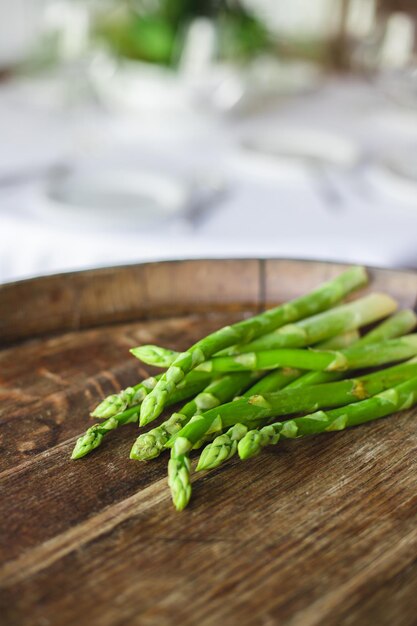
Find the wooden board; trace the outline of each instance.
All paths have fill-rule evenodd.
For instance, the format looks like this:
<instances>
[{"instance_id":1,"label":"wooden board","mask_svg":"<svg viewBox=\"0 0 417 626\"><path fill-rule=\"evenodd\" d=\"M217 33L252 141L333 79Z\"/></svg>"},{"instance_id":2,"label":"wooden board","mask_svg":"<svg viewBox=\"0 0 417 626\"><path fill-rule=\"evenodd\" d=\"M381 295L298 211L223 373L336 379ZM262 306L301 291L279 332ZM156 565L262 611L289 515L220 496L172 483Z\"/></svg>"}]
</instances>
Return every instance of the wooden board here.
<instances>
[{"instance_id":1,"label":"wooden board","mask_svg":"<svg viewBox=\"0 0 417 626\"><path fill-rule=\"evenodd\" d=\"M0 553L0 622L2 626L185 625L409 626L417 624L417 431L416 410L362 427L299 441L288 441L245 463L234 460L219 470L195 476L192 505L180 515L173 510L166 484L166 457L144 465L128 460L128 452L137 432L135 425L123 427L110 436L97 451L78 463L68 460L76 436L90 424L88 413L103 396L133 383L150 372L127 354L132 344L158 342L181 350L208 331L306 291L342 270L337 264L283 260L226 260L148 264L49 277L0 287ZM391 293L405 306L416 307L417 273L370 269L373 288Z\"/></svg>"}]
</instances>

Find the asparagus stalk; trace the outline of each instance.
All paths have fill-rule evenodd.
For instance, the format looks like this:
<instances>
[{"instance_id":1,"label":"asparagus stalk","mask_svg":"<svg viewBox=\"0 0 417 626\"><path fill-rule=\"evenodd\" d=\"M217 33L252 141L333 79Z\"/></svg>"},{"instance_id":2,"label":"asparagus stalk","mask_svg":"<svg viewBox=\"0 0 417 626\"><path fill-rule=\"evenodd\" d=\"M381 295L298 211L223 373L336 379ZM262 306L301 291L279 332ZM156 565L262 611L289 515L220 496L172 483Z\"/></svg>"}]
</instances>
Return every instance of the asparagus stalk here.
<instances>
[{"instance_id":1,"label":"asparagus stalk","mask_svg":"<svg viewBox=\"0 0 417 626\"><path fill-rule=\"evenodd\" d=\"M372 343L376 343L402 336L411 332L415 327L417 323L417 315L410 309L405 309L396 313L379 324L365 335L361 337L359 341L356 345L368 345Z\"/></svg>"},{"instance_id":2,"label":"asparagus stalk","mask_svg":"<svg viewBox=\"0 0 417 626\"><path fill-rule=\"evenodd\" d=\"M355 346L362 346L392 338L411 331L416 323L416 316L412 310L404 310L389 318L356 342ZM198 466L199 469L210 468L216 458L221 462L230 458L235 454L239 437L243 431L232 427L217 440L212 450L209 446L202 456ZM340 372L328 372L312 371L298 377L294 376L292 382L286 386L286 390L339 380L344 374ZM321 348L338 348L338 337L319 344ZM254 395L273 390L268 388L261 389L255 384L249 391ZM252 430L248 438L258 439L257 430ZM273 372L269 376L273 377L277 373ZM260 384L264 381L268 376L261 379ZM263 428L268 429L268 425Z\"/></svg>"},{"instance_id":3,"label":"asparagus stalk","mask_svg":"<svg viewBox=\"0 0 417 626\"><path fill-rule=\"evenodd\" d=\"M146 461L155 458L164 450L166 442L187 423L194 416L231 400L236 396L240 394L253 378L259 378L258 374L248 376L248 372L238 374L230 374L212 382L206 389L193 400L186 404L178 413L174 413L170 418L155 428L139 436L133 445L130 455L131 459ZM301 375L302 371L289 368L272 372L259 380L244 393L244 397L271 391L276 391L284 387L292 380ZM358 339L358 331L351 331L321 343L321 347L334 348L346 347ZM206 441L206 437L211 435L207 432L201 441ZM193 447L198 447L200 442L196 442Z\"/></svg>"},{"instance_id":4,"label":"asparagus stalk","mask_svg":"<svg viewBox=\"0 0 417 626\"><path fill-rule=\"evenodd\" d=\"M82 458L101 445L104 437L110 432L116 429L121 425L137 422L139 418L140 402L115 415L111 416L102 422L89 427L86 432L78 438L72 453L71 458L76 459ZM173 404L180 402L199 393L212 377L206 375L200 376L201 373L193 371L188 374L171 397L169 402ZM150 389L144 386L144 390L148 389L148 394ZM248 372L243 375L248 377ZM236 376L235 373L230 376ZM242 377L242 374L237 375Z\"/></svg>"},{"instance_id":5,"label":"asparagus stalk","mask_svg":"<svg viewBox=\"0 0 417 626\"><path fill-rule=\"evenodd\" d=\"M204 390L172 416L157 427L139 436L131 449L130 458L137 460L149 460L157 457L164 449L166 443L172 435L179 431L194 416L231 400L249 385L254 379L259 378L258 374L245 372L236 374L229 374L211 382Z\"/></svg>"},{"instance_id":6,"label":"asparagus stalk","mask_svg":"<svg viewBox=\"0 0 417 626\"><path fill-rule=\"evenodd\" d=\"M159 427L139 436L132 448L130 458L138 460L147 460L157 457L163 449L168 439L182 428L194 415L224 403L240 393L254 378L258 378L258 374L245 372L226 375L219 379L211 382L206 389L199 393L204 385L210 377L208 373L192 370L178 386L177 391L172 397L170 403L174 404L197 393L196 397L184 406L179 413L175 413ZM104 438L108 433L122 425L138 421L140 401L155 385L157 377L150 377L139 384L107 398L100 404L92 415L111 413L116 406L122 407L132 402L136 394L137 403L118 413L109 417L103 423L94 425L78 438L72 454L72 459L79 459L88 454L101 445ZM287 370L278 378L282 378L282 384L272 378L275 372L264 378L269 378L269 386L264 386L265 391L282 388L290 379L290 372L294 375L299 370ZM334 346L343 345L353 338L351 334L344 337L331 339Z\"/></svg>"},{"instance_id":7,"label":"asparagus stalk","mask_svg":"<svg viewBox=\"0 0 417 626\"><path fill-rule=\"evenodd\" d=\"M177 436L187 439L193 444L200 440L208 430L219 432L238 423L242 423L249 426L269 420L279 415L289 414L301 411L309 411L323 407L336 406L363 399L413 375L417 367L417 359L412 359L407 362L357 378L306 387L301 394L298 389L286 388L274 393L267 393L247 398L240 398L204 413L190 422L168 441L166 446L171 448Z\"/></svg>"},{"instance_id":8,"label":"asparagus stalk","mask_svg":"<svg viewBox=\"0 0 417 626\"><path fill-rule=\"evenodd\" d=\"M353 302L337 307L293 324L288 324L245 345L240 345L221 352L219 356L261 351L282 348L295 348L309 346L357 329L387 316L396 309L397 303L391 298L384 294L372 294ZM180 353L170 349L155 345L142 345L131 349L130 352L138 359L148 365L156 367L167 368L171 366Z\"/></svg>"},{"instance_id":9,"label":"asparagus stalk","mask_svg":"<svg viewBox=\"0 0 417 626\"><path fill-rule=\"evenodd\" d=\"M342 299L353 290L365 284L367 277L365 270L360 267L353 267L309 294L248 319L218 330L202 339L176 358L152 391L144 400L141 407L140 424L144 425L158 417L178 384L188 372L211 357L215 353L223 349L239 343L246 343L283 325L312 315L331 307Z\"/></svg>"},{"instance_id":10,"label":"asparagus stalk","mask_svg":"<svg viewBox=\"0 0 417 626\"><path fill-rule=\"evenodd\" d=\"M362 337L355 343L355 347L365 346L373 343L377 343L404 335L415 328L417 321L417 315L411 310L407 309L397 313L386 320ZM288 388L298 388L310 385L339 380L344 374L340 372L329 372L311 371L305 373L300 377L289 383Z\"/></svg>"},{"instance_id":11,"label":"asparagus stalk","mask_svg":"<svg viewBox=\"0 0 417 626\"><path fill-rule=\"evenodd\" d=\"M191 497L192 490L191 483L191 473L190 452L193 447L187 439L181 437L177 437L171 449L170 459L168 463L168 482L171 492L172 500L176 509L180 511L186 507ZM169 432L166 436L163 428L162 433L163 444L160 449L157 442L156 446L154 441L149 444L154 447L153 451L151 447L148 450L148 454L155 452L154 456L159 455L169 437ZM189 423L198 418L198 415L194 415L188 422ZM217 393L220 391L226 391L226 384L223 389L218 388ZM186 416L179 414L180 421ZM213 424L215 431L218 425ZM210 430L204 434L209 435ZM136 453L140 455L141 449ZM158 436L154 439L158 442ZM176 419L175 414L171 417ZM230 385L228 395L230 396ZM177 430L182 430L180 426Z\"/></svg>"},{"instance_id":12,"label":"asparagus stalk","mask_svg":"<svg viewBox=\"0 0 417 626\"><path fill-rule=\"evenodd\" d=\"M173 501L177 509L181 510L187 505L191 495L190 464L189 455L191 448L199 447L202 441L211 436L210 428L199 441L195 441L192 446L186 438L179 438L179 444L175 441L168 466L169 484L171 488ZM169 420L150 432L138 438L134 452L134 458L153 458L159 454L170 437L181 429L185 424L199 418L195 416L190 420L188 416L193 412L197 413L196 408L189 402L181 412L187 414L186 420L182 414L174 414ZM299 371L286 369L274 372L260 380L245 393L251 395L254 388L260 391L276 390L284 387L295 374L299 376ZM224 381L212 382L212 396L213 390L219 405L238 393L237 387L232 395ZM350 336L335 337L324 343L328 347L339 347L348 345L357 338L357 333L350 333ZM232 453L236 453L237 441L243 437L248 429L242 425L237 425L231 429L229 435L236 443ZM214 432L218 432L219 424L215 419L212 427ZM224 393L223 386L225 387L226 393ZM248 381L244 381L246 387Z\"/></svg>"},{"instance_id":13,"label":"asparagus stalk","mask_svg":"<svg viewBox=\"0 0 417 626\"><path fill-rule=\"evenodd\" d=\"M417 358L412 362L403 364L358 378L306 387L301 395L297 389L285 389L278 393L252 397L247 401L253 405L248 411L242 404L240 415L245 419L238 418L239 413L235 413L235 421L247 425L252 418L257 424L264 422L275 416L310 411L326 407L333 407L342 406L369 398L406 380L412 376L417 376ZM237 441L234 425L229 431L218 437L204 449L196 469L211 469L218 466L224 460L230 458L236 452L238 440Z\"/></svg>"},{"instance_id":14,"label":"asparagus stalk","mask_svg":"<svg viewBox=\"0 0 417 626\"><path fill-rule=\"evenodd\" d=\"M91 417L95 417L101 419L106 419L121 412L130 407L141 403L146 395L156 386L157 380L161 377L160 373L157 377L150 377L144 380L140 383L132 387L128 387L116 394L112 394L108 396L90 413Z\"/></svg>"},{"instance_id":15,"label":"asparagus stalk","mask_svg":"<svg viewBox=\"0 0 417 626\"><path fill-rule=\"evenodd\" d=\"M262 378L246 391L243 395L245 397L270 392L274 392L288 386L304 375L304 370L292 368L278 368ZM359 333L355 330L332 338L328 340L321 342L318 347L329 350L346 348L356 342L359 338ZM322 372L313 372L320 374Z\"/></svg>"},{"instance_id":16,"label":"asparagus stalk","mask_svg":"<svg viewBox=\"0 0 417 626\"><path fill-rule=\"evenodd\" d=\"M398 411L409 408L417 402L417 376L414 377L363 401L328 411L320 411L284 422L277 422L256 431L250 431L238 442L238 450L240 458L244 460L258 454L265 445L276 444L282 438L294 438L326 432L342 430L350 426L354 426L387 416Z\"/></svg>"},{"instance_id":17,"label":"asparagus stalk","mask_svg":"<svg viewBox=\"0 0 417 626\"><path fill-rule=\"evenodd\" d=\"M104 438L108 433L116 429L121 425L136 422L138 418L139 408L135 406L115 416L109 418L100 423L95 424L86 430L86 432L78 438L71 455L71 459L76 460L85 456L101 445Z\"/></svg>"},{"instance_id":18,"label":"asparagus stalk","mask_svg":"<svg viewBox=\"0 0 417 626\"><path fill-rule=\"evenodd\" d=\"M417 334L411 334L399 339L394 339L384 342L361 346L354 346L343 351L329 351L297 349L281 349L247 353L234 356L215 357L199 366L199 371L220 372L262 370L274 369L278 367L294 367L308 370L331 371L344 371L348 369L355 369L361 367L371 367L409 358L417 354Z\"/></svg>"},{"instance_id":19,"label":"asparagus stalk","mask_svg":"<svg viewBox=\"0 0 417 626\"><path fill-rule=\"evenodd\" d=\"M156 367L165 368L169 368L180 354L180 353L170 349L155 345L149 344L151 345L143 345L130 349L130 352L139 360L148 365ZM345 334L332 337L333 341L326 342L328 343L327 349L343 348L351 344L353 340L351 338L354 331L350 331ZM297 347L296 345L290 347ZM157 377L160 379L161 375ZM323 341L322 343L327 343Z\"/></svg>"},{"instance_id":20,"label":"asparagus stalk","mask_svg":"<svg viewBox=\"0 0 417 626\"><path fill-rule=\"evenodd\" d=\"M238 345L233 348L233 353L255 352L280 348L296 348L309 346L345 332L351 331L372 323L389 315L395 311L398 305L392 298L384 294L374 293L367 296L318 314L295 323L283 326L245 345Z\"/></svg>"},{"instance_id":21,"label":"asparagus stalk","mask_svg":"<svg viewBox=\"0 0 417 626\"><path fill-rule=\"evenodd\" d=\"M342 334L337 335L319 343L314 345L313 347L325 350L334 350L345 349L349 347L355 343L360 339L360 334L358 330L352 330Z\"/></svg>"},{"instance_id":22,"label":"asparagus stalk","mask_svg":"<svg viewBox=\"0 0 417 626\"><path fill-rule=\"evenodd\" d=\"M239 441L244 438L248 430L246 425L238 423L232 425L228 431L216 438L213 444L205 448L197 466L197 470L214 468L231 457L236 453ZM174 466L170 460L170 473L181 473L181 481L173 483L181 486L181 500L175 491L173 495L174 504L180 502L180 509L185 507L191 496L189 450L197 445L203 431L207 428L216 431L224 426L223 421L219 415L213 416L210 426L205 425L202 429L194 433L194 437L181 437L182 460L187 459L181 463L177 460ZM383 339L411 329L414 322L414 316L409 314L399 314L390 320L382 324L363 339L362 343ZM261 392L266 392L272 389L279 389L278 385L285 386L289 379L299 374L298 370L277 370L263 378L248 390L245 395L252 395L254 391ZM346 342L336 338L323 343L320 347L335 348L343 347L347 343L356 339L355 335ZM411 370L404 364L390 369L394 377L384 384L390 384L401 371L406 375ZM388 369L384 375L390 374ZM314 374L322 374L322 372L314 372ZM233 403L233 410L237 405ZM258 430L249 432L258 433Z\"/></svg>"},{"instance_id":23,"label":"asparagus stalk","mask_svg":"<svg viewBox=\"0 0 417 626\"><path fill-rule=\"evenodd\" d=\"M90 416L102 419L106 419L120 413L133 406L138 406L156 385L162 374L153 377L149 377L133 387L128 387L116 394L109 395L91 412ZM189 395L181 396L181 389L186 390L190 384L194 384L196 389L200 386L200 389L211 380L211 376L204 372L192 371L185 378L178 386L179 395L175 401L180 401Z\"/></svg>"}]
</instances>

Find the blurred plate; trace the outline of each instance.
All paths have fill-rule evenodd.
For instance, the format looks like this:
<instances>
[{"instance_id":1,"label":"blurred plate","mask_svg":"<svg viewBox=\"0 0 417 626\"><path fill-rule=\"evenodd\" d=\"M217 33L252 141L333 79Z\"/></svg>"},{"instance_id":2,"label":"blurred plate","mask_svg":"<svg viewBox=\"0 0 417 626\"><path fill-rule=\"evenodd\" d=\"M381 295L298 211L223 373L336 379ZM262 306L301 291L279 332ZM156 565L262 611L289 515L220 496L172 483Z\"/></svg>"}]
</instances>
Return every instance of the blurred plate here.
<instances>
[{"instance_id":1,"label":"blurred plate","mask_svg":"<svg viewBox=\"0 0 417 626\"><path fill-rule=\"evenodd\" d=\"M80 171L68 169L52 173L42 189L39 205L40 211L50 220L89 225L93 227L142 228L150 228L170 219L185 217L189 217L198 205L197 197L200 190L197 184L171 175L150 170L114 167Z\"/></svg>"},{"instance_id":2,"label":"blurred plate","mask_svg":"<svg viewBox=\"0 0 417 626\"><path fill-rule=\"evenodd\" d=\"M262 154L279 158L298 160L325 165L333 165L343 168L350 168L355 166L360 159L360 150L356 143L346 137L329 133L318 129L294 127L293 128L283 127L268 131L262 130L242 138L241 145L248 150Z\"/></svg>"}]
</instances>

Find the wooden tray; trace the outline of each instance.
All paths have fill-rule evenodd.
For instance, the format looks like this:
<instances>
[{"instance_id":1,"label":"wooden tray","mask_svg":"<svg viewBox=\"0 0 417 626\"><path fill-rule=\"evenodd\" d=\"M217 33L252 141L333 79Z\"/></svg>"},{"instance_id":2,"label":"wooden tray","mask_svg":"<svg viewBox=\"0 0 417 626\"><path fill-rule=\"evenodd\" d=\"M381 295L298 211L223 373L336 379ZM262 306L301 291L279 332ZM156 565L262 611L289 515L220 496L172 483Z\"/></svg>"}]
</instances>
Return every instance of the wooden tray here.
<instances>
[{"instance_id":1,"label":"wooden tray","mask_svg":"<svg viewBox=\"0 0 417 626\"><path fill-rule=\"evenodd\" d=\"M409 626L417 624L417 424L411 412L341 433L285 443L244 464L235 460L217 471L195 476L192 505L180 515L173 510L166 484L166 457L144 465L128 460L128 452L137 432L134 424L119 429L92 455L74 463L68 459L77 435L91 424L88 414L101 398L149 374L126 351L132 344L157 342L182 349L209 330L304 292L343 270L343 265L282 260L226 260L147 264L48 277L0 287L1 501L0 623L4 626L128 625L271 625L311 626L370 625ZM389 292L405 306L416 306L417 273L371 270L372 288Z\"/></svg>"}]
</instances>

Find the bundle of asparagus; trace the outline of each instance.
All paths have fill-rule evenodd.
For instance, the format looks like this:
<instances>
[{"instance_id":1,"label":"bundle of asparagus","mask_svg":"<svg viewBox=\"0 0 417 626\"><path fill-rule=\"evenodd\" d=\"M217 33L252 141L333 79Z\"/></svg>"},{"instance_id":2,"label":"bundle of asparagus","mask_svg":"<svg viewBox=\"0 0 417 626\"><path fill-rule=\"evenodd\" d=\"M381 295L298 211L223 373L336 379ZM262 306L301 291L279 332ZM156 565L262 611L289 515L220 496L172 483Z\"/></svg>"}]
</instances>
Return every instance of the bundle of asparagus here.
<instances>
[{"instance_id":1,"label":"bundle of asparagus","mask_svg":"<svg viewBox=\"0 0 417 626\"><path fill-rule=\"evenodd\" d=\"M183 406L154 428L138 436L131 450L130 459L145 461L158 457L165 449L170 449L168 480L175 508L182 510L191 498L191 450L204 446L196 467L196 471L213 469L237 453L242 460L258 454L264 446L277 444L282 438L298 438L358 425L410 407L417 402L417 334L409 334L416 325L416 315L408 309L395 313L398 304L387 294L374 293L340 305L344 298L367 282L366 271L360 267L353 267L310 293L234 325L225 327L203 338L185 352L178 353L159 346L139 346L131 350L133 356L150 365L166 368L165 372L105 398L91 414L102 421L92 426L78 439L72 454L73 459L81 458L99 446L106 436L121 425L138 422L143 427L158 417L165 407L187 401ZM375 325L371 331L361 335L360 330L371 324ZM370 372L362 371L368 368L379 368Z\"/></svg>"}]
</instances>

